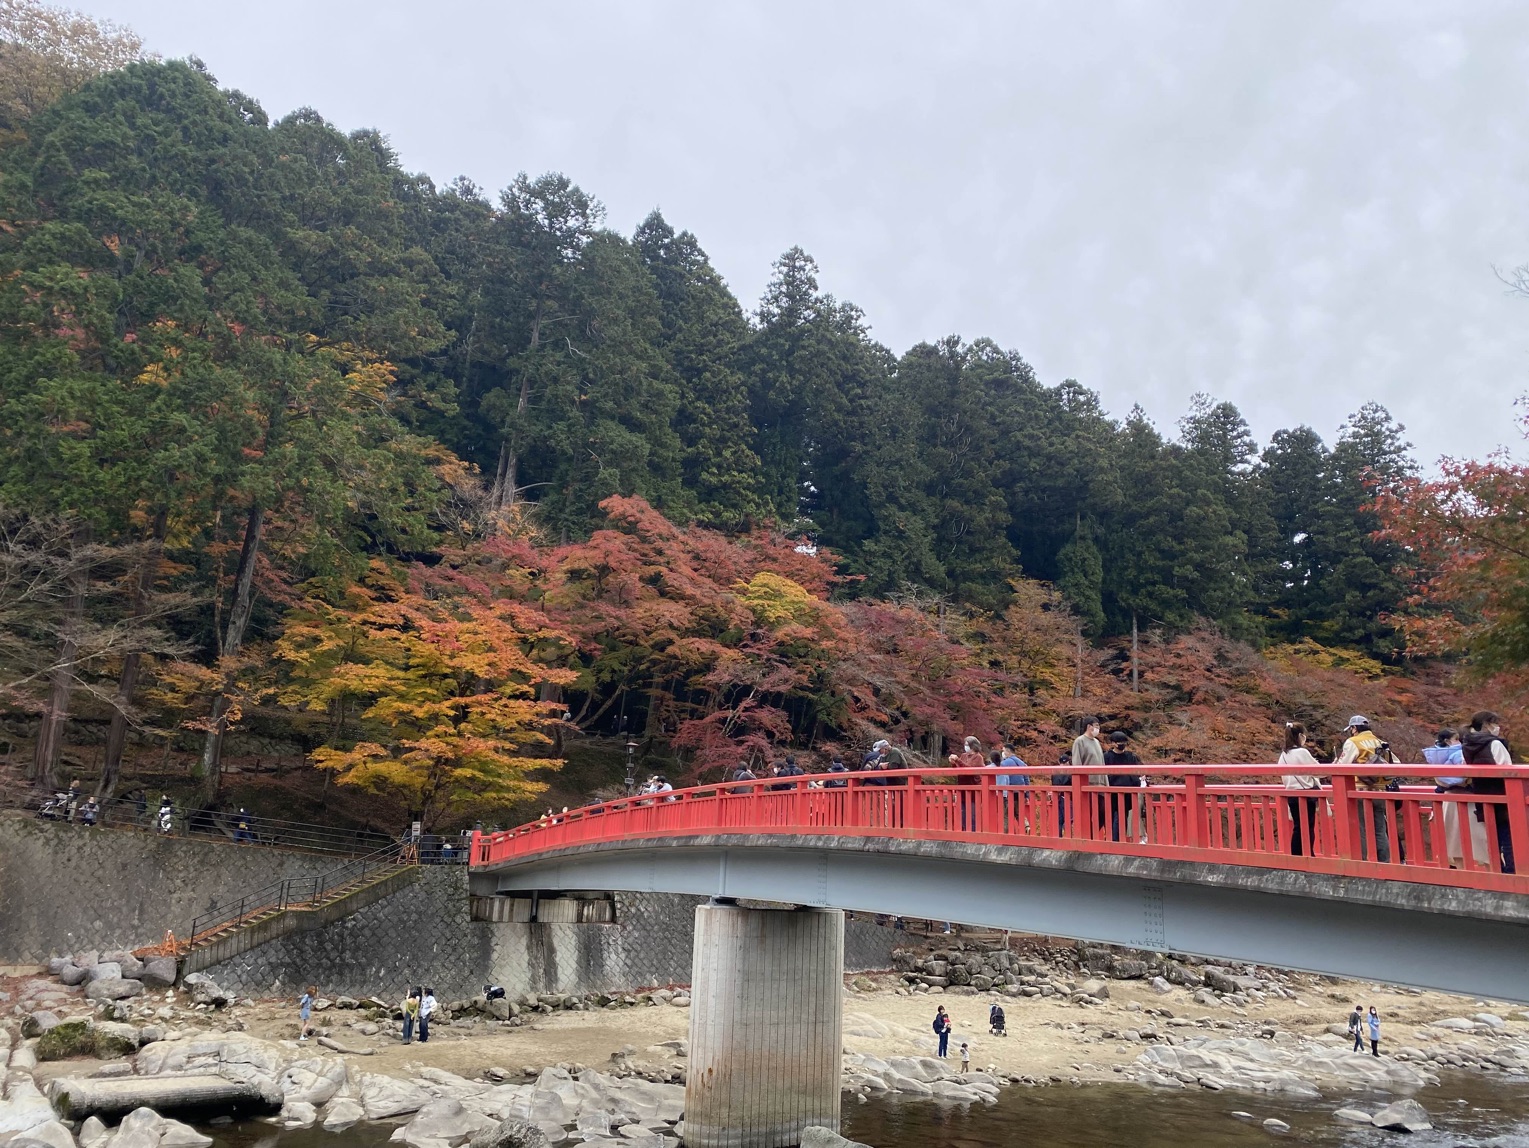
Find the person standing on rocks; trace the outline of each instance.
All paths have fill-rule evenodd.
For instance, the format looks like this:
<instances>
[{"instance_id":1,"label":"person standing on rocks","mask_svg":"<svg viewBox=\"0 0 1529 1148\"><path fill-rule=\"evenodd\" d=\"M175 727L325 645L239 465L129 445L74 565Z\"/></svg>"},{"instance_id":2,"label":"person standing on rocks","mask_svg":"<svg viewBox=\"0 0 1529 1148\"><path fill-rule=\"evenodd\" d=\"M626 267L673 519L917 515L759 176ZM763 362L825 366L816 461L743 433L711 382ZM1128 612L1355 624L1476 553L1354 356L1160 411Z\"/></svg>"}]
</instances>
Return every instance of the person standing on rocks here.
<instances>
[{"instance_id":1,"label":"person standing on rocks","mask_svg":"<svg viewBox=\"0 0 1529 1148\"><path fill-rule=\"evenodd\" d=\"M1378 1046L1380 1035L1380 1021L1376 1006L1370 1006L1367 1019L1368 1036L1373 1057L1379 1057Z\"/></svg>"},{"instance_id":2,"label":"person standing on rocks","mask_svg":"<svg viewBox=\"0 0 1529 1148\"><path fill-rule=\"evenodd\" d=\"M1363 1030L1365 1017L1362 1005L1356 1004L1348 1020L1348 1032L1354 1039L1353 1051L1363 1052Z\"/></svg>"},{"instance_id":3,"label":"person standing on rocks","mask_svg":"<svg viewBox=\"0 0 1529 1148\"><path fill-rule=\"evenodd\" d=\"M313 1006L317 996L317 985L309 985L299 1000L300 1031L299 1042L305 1042L309 1039L311 1028L310 1019Z\"/></svg>"},{"instance_id":4,"label":"person standing on rocks","mask_svg":"<svg viewBox=\"0 0 1529 1148\"><path fill-rule=\"evenodd\" d=\"M419 1018L419 1042L423 1044L429 1040L429 1022L437 1007L437 1002L432 987L427 986L423 990L424 994L420 1001Z\"/></svg>"},{"instance_id":5,"label":"person standing on rocks","mask_svg":"<svg viewBox=\"0 0 1529 1148\"><path fill-rule=\"evenodd\" d=\"M933 1022L933 1030L938 1037L938 1044L937 1057L942 1058L948 1058L948 1045L952 1022L943 1005L937 1007L937 1012Z\"/></svg>"},{"instance_id":6,"label":"person standing on rocks","mask_svg":"<svg viewBox=\"0 0 1529 1148\"><path fill-rule=\"evenodd\" d=\"M413 1042L415 1028L418 1021L422 991L419 987L414 987L408 991L401 1007L403 1015L403 1026L402 1037L403 1043L408 1044Z\"/></svg>"}]
</instances>

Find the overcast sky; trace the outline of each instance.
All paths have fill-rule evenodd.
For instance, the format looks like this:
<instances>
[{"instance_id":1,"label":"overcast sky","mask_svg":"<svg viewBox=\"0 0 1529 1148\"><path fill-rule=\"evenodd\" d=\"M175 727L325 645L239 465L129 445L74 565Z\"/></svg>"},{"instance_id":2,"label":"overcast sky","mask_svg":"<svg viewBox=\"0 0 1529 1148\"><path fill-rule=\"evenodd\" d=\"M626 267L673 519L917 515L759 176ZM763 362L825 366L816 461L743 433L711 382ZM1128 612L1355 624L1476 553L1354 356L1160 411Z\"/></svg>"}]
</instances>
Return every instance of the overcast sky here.
<instances>
[{"instance_id":1,"label":"overcast sky","mask_svg":"<svg viewBox=\"0 0 1529 1148\"><path fill-rule=\"evenodd\" d=\"M131 25L164 57L199 55L223 84L254 94L274 117L307 104L345 130L374 126L389 136L406 166L444 183L460 173L495 191L521 172L563 171L606 204L609 225L626 234L656 205L675 227L693 230L747 308L752 309L780 252L798 243L818 260L823 288L864 308L875 336L898 352L923 339L987 336L1024 354L1047 384L1072 376L1098 391L1117 417L1138 401L1168 431L1197 390L1237 402L1260 436L1304 421L1331 440L1347 412L1373 398L1397 414L1425 459L1519 443L1513 401L1529 387L1529 301L1509 297L1493 272L1529 262L1529 4L1477 0L1467 3L1133 2L956 4L828 3L496 3L323 0L75 0L86 11Z\"/></svg>"}]
</instances>

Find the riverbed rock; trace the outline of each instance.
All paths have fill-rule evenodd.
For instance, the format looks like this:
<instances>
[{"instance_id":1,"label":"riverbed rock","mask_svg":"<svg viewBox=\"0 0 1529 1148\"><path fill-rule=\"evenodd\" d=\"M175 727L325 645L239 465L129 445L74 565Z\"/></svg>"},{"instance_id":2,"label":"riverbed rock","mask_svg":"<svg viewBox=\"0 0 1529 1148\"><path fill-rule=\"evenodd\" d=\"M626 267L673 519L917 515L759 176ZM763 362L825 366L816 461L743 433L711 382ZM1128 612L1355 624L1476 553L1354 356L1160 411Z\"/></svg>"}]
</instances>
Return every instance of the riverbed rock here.
<instances>
[{"instance_id":1,"label":"riverbed rock","mask_svg":"<svg viewBox=\"0 0 1529 1148\"><path fill-rule=\"evenodd\" d=\"M122 979L124 975L122 967L117 961L99 961L87 970L86 982L92 983L98 980L111 978L116 979Z\"/></svg>"},{"instance_id":2,"label":"riverbed rock","mask_svg":"<svg viewBox=\"0 0 1529 1148\"><path fill-rule=\"evenodd\" d=\"M40 1010L23 1017L21 1024L21 1034L23 1038L39 1037L50 1029L61 1023L61 1019L53 1012L46 1010Z\"/></svg>"},{"instance_id":3,"label":"riverbed rock","mask_svg":"<svg viewBox=\"0 0 1529 1148\"><path fill-rule=\"evenodd\" d=\"M374 1073L364 1073L360 1079L360 1100L367 1119L374 1120L417 1112L433 1098L419 1086Z\"/></svg>"},{"instance_id":4,"label":"riverbed rock","mask_svg":"<svg viewBox=\"0 0 1529 1148\"><path fill-rule=\"evenodd\" d=\"M197 972L187 975L183 980L183 986L190 989L192 1004L206 1004L219 1009L230 1001L229 995L213 980L204 973Z\"/></svg>"},{"instance_id":5,"label":"riverbed rock","mask_svg":"<svg viewBox=\"0 0 1529 1148\"><path fill-rule=\"evenodd\" d=\"M1372 1118L1368 1113L1352 1108L1339 1108L1332 1113L1332 1118L1340 1122L1358 1124L1372 1124Z\"/></svg>"},{"instance_id":6,"label":"riverbed rock","mask_svg":"<svg viewBox=\"0 0 1529 1148\"><path fill-rule=\"evenodd\" d=\"M82 1148L96 1148L109 1137L109 1130L105 1124L99 1117L91 1116L83 1122L78 1135L78 1141Z\"/></svg>"},{"instance_id":7,"label":"riverbed rock","mask_svg":"<svg viewBox=\"0 0 1529 1148\"><path fill-rule=\"evenodd\" d=\"M550 1148L547 1138L543 1132L533 1124L514 1118L503 1121L494 1127L479 1133L470 1140L470 1148Z\"/></svg>"},{"instance_id":8,"label":"riverbed rock","mask_svg":"<svg viewBox=\"0 0 1529 1148\"><path fill-rule=\"evenodd\" d=\"M93 1000L104 1001L114 1001L128 999L144 993L145 986L141 981L125 979L120 977L106 977L87 983L86 996Z\"/></svg>"},{"instance_id":9,"label":"riverbed rock","mask_svg":"<svg viewBox=\"0 0 1529 1148\"><path fill-rule=\"evenodd\" d=\"M63 968L57 975L60 981L66 986L77 986L86 980L88 973L87 969L72 963Z\"/></svg>"},{"instance_id":10,"label":"riverbed rock","mask_svg":"<svg viewBox=\"0 0 1529 1148\"><path fill-rule=\"evenodd\" d=\"M284 1104L279 1115L285 1127L292 1128L311 1127L317 1120L317 1110L313 1104L302 1101L294 1101Z\"/></svg>"},{"instance_id":11,"label":"riverbed rock","mask_svg":"<svg viewBox=\"0 0 1529 1148\"><path fill-rule=\"evenodd\" d=\"M1380 1128L1397 1131L1416 1132L1426 1131L1432 1128L1430 1116L1420 1103L1415 1100L1408 1098L1389 1105L1375 1113L1371 1118L1371 1123Z\"/></svg>"},{"instance_id":12,"label":"riverbed rock","mask_svg":"<svg viewBox=\"0 0 1529 1148\"><path fill-rule=\"evenodd\" d=\"M139 1043L139 1030L130 1024L108 1021L97 1021L91 1025L91 1041L95 1056L99 1059L108 1060L132 1055L137 1050Z\"/></svg>"},{"instance_id":13,"label":"riverbed rock","mask_svg":"<svg viewBox=\"0 0 1529 1148\"><path fill-rule=\"evenodd\" d=\"M432 1100L421 1108L408 1124L396 1130L390 1139L408 1144L413 1148L437 1148L442 1144L455 1147L478 1133L495 1129L500 1125L495 1120L466 1109L459 1100L447 1097Z\"/></svg>"},{"instance_id":14,"label":"riverbed rock","mask_svg":"<svg viewBox=\"0 0 1529 1148\"><path fill-rule=\"evenodd\" d=\"M76 1148L75 1138L67 1127L56 1120L50 1120L22 1132L11 1144L30 1142L35 1145L44 1145L48 1148Z\"/></svg>"},{"instance_id":15,"label":"riverbed rock","mask_svg":"<svg viewBox=\"0 0 1529 1148\"><path fill-rule=\"evenodd\" d=\"M346 1063L338 1058L317 1057L292 1062L282 1073L279 1082L285 1104L304 1103L321 1107L337 1094L346 1082Z\"/></svg>"},{"instance_id":16,"label":"riverbed rock","mask_svg":"<svg viewBox=\"0 0 1529 1148\"><path fill-rule=\"evenodd\" d=\"M37 1088L30 1075L14 1074L7 1077L5 1089L5 1099L0 1102L0 1136L10 1133L18 1133L55 1119L55 1114L51 1103Z\"/></svg>"},{"instance_id":17,"label":"riverbed rock","mask_svg":"<svg viewBox=\"0 0 1529 1148\"><path fill-rule=\"evenodd\" d=\"M1261 1125L1266 1130L1275 1133L1284 1133L1290 1131L1291 1126L1287 1123L1277 1118L1270 1117L1263 1120Z\"/></svg>"},{"instance_id":18,"label":"riverbed rock","mask_svg":"<svg viewBox=\"0 0 1529 1148\"><path fill-rule=\"evenodd\" d=\"M1476 1021L1462 1017L1451 1017L1430 1022L1429 1027L1448 1031L1467 1032L1476 1031L1481 1025Z\"/></svg>"},{"instance_id":19,"label":"riverbed rock","mask_svg":"<svg viewBox=\"0 0 1529 1148\"><path fill-rule=\"evenodd\" d=\"M36 1055L39 1060L52 1061L92 1055L94 1047L94 1039L89 1020L77 1019L59 1023L50 1027L39 1039L36 1046Z\"/></svg>"},{"instance_id":20,"label":"riverbed rock","mask_svg":"<svg viewBox=\"0 0 1529 1148\"><path fill-rule=\"evenodd\" d=\"M167 988L174 985L176 974L176 960L172 957L152 957L144 961L139 978L146 986L153 988Z\"/></svg>"},{"instance_id":21,"label":"riverbed rock","mask_svg":"<svg viewBox=\"0 0 1529 1148\"><path fill-rule=\"evenodd\" d=\"M324 1106L322 1125L325 1130L336 1132L345 1130L364 1118L365 1114L363 1107L357 1100L349 1097L337 1097Z\"/></svg>"}]
</instances>

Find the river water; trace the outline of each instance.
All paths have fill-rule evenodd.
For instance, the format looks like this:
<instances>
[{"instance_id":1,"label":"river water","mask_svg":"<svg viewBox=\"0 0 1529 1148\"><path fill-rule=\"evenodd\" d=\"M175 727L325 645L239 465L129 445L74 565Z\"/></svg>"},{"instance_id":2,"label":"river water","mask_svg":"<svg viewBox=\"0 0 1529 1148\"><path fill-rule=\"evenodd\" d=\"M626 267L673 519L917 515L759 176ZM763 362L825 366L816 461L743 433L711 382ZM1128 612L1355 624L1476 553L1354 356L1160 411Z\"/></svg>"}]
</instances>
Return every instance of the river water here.
<instances>
[{"instance_id":1,"label":"river water","mask_svg":"<svg viewBox=\"0 0 1529 1148\"><path fill-rule=\"evenodd\" d=\"M1459 1073L1416 1095L1434 1119L1435 1131L1411 1136L1333 1122L1331 1110L1344 1105L1374 1111L1395 1098L1359 1093L1318 1103L1289 1102L1241 1092L1165 1091L1127 1085L1053 1086L1046 1088L1008 1087L995 1106L949 1106L925 1100L887 1098L846 1107L843 1134L877 1148L1239 1148L1284 1142L1328 1148L1378 1148L1384 1144L1416 1148L1529 1148L1529 1079L1480 1078ZM283 1132L260 1120L203 1128L218 1141L213 1148L384 1148L396 1124L360 1124L341 1134L315 1128ZM1291 1132L1275 1136L1261 1126L1262 1119L1273 1116L1291 1125ZM1235 1110L1253 1114L1253 1124L1231 1116Z\"/></svg>"}]
</instances>

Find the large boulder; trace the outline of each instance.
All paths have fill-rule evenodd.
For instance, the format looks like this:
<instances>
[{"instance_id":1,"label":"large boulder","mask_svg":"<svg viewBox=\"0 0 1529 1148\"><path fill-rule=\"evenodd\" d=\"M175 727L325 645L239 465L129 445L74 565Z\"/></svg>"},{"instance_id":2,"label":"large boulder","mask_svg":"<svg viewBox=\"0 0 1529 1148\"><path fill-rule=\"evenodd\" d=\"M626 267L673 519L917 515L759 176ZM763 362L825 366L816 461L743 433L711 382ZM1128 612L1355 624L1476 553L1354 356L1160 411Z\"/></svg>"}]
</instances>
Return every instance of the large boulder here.
<instances>
[{"instance_id":1,"label":"large boulder","mask_svg":"<svg viewBox=\"0 0 1529 1148\"><path fill-rule=\"evenodd\" d=\"M192 1004L205 1004L215 1007L222 1007L229 1002L230 996L205 974L200 972L187 975L183 980L183 986L190 989Z\"/></svg>"},{"instance_id":2,"label":"large boulder","mask_svg":"<svg viewBox=\"0 0 1529 1148\"><path fill-rule=\"evenodd\" d=\"M144 992L144 986L141 981L125 979L120 977L107 977L89 983L86 988L86 996L94 1000L103 1001L114 1001L132 998Z\"/></svg>"},{"instance_id":3,"label":"large boulder","mask_svg":"<svg viewBox=\"0 0 1529 1148\"><path fill-rule=\"evenodd\" d=\"M57 975L62 983L69 986L76 986L84 982L89 970L72 963L65 966Z\"/></svg>"},{"instance_id":4,"label":"large boulder","mask_svg":"<svg viewBox=\"0 0 1529 1148\"><path fill-rule=\"evenodd\" d=\"M868 1145L850 1140L829 1129L819 1126L807 1126L801 1130L800 1148L869 1148Z\"/></svg>"},{"instance_id":5,"label":"large boulder","mask_svg":"<svg viewBox=\"0 0 1529 1148\"><path fill-rule=\"evenodd\" d=\"M1239 987L1236 982L1226 970L1213 966L1204 966L1203 977L1205 986L1218 993L1231 994L1239 991Z\"/></svg>"},{"instance_id":6,"label":"large boulder","mask_svg":"<svg viewBox=\"0 0 1529 1148\"><path fill-rule=\"evenodd\" d=\"M322 1115L322 1126L325 1130L334 1132L343 1131L363 1119L365 1115L362 1105L355 1099L348 1097L339 1097L330 1101L324 1108Z\"/></svg>"},{"instance_id":7,"label":"large boulder","mask_svg":"<svg viewBox=\"0 0 1529 1148\"><path fill-rule=\"evenodd\" d=\"M1170 961L1163 974L1166 980L1175 985L1193 988L1197 988L1202 985L1204 978L1194 969L1179 962Z\"/></svg>"},{"instance_id":8,"label":"large boulder","mask_svg":"<svg viewBox=\"0 0 1529 1148\"><path fill-rule=\"evenodd\" d=\"M144 961L139 979L146 985L153 988L167 988L174 985L177 971L175 958L171 957L152 957Z\"/></svg>"},{"instance_id":9,"label":"large boulder","mask_svg":"<svg viewBox=\"0 0 1529 1148\"><path fill-rule=\"evenodd\" d=\"M459 1145L475 1134L497 1129L499 1122L466 1109L460 1101L449 1097L443 1097L426 1103L408 1124L395 1132L390 1139L403 1142L414 1148L437 1148L442 1143L453 1146Z\"/></svg>"},{"instance_id":10,"label":"large boulder","mask_svg":"<svg viewBox=\"0 0 1529 1148\"><path fill-rule=\"evenodd\" d=\"M1389 1105L1373 1114L1370 1121L1377 1127L1390 1130L1413 1132L1427 1131L1432 1128L1430 1116L1420 1103L1415 1100L1408 1098Z\"/></svg>"},{"instance_id":11,"label":"large boulder","mask_svg":"<svg viewBox=\"0 0 1529 1148\"><path fill-rule=\"evenodd\" d=\"M137 1050L139 1042L139 1030L129 1024L105 1021L97 1021L92 1026L92 1042L96 1056L100 1059L111 1059L131 1055Z\"/></svg>"},{"instance_id":12,"label":"large boulder","mask_svg":"<svg viewBox=\"0 0 1529 1148\"><path fill-rule=\"evenodd\" d=\"M374 1120L417 1112L433 1099L430 1094L412 1083L373 1073L365 1073L361 1078L359 1098L367 1119Z\"/></svg>"},{"instance_id":13,"label":"large boulder","mask_svg":"<svg viewBox=\"0 0 1529 1148\"><path fill-rule=\"evenodd\" d=\"M0 1136L10 1133L19 1133L55 1119L53 1107L46 1097L37 1089L30 1076L15 1073L10 1079L5 1090L6 1099L0 1102Z\"/></svg>"},{"instance_id":14,"label":"large boulder","mask_svg":"<svg viewBox=\"0 0 1529 1148\"><path fill-rule=\"evenodd\" d=\"M106 961L102 960L88 969L86 979L88 984L103 979L112 978L121 979L125 975L121 964L115 961Z\"/></svg>"},{"instance_id":15,"label":"large boulder","mask_svg":"<svg viewBox=\"0 0 1529 1148\"><path fill-rule=\"evenodd\" d=\"M21 1023L21 1034L23 1038L39 1037L44 1033L61 1023L61 1019L51 1011L45 1010L41 1010L24 1016Z\"/></svg>"},{"instance_id":16,"label":"large boulder","mask_svg":"<svg viewBox=\"0 0 1529 1148\"><path fill-rule=\"evenodd\" d=\"M47 1121L23 1132L11 1143L15 1145L27 1141L53 1148L76 1148L74 1136L67 1127L55 1119Z\"/></svg>"},{"instance_id":17,"label":"large boulder","mask_svg":"<svg viewBox=\"0 0 1529 1148\"><path fill-rule=\"evenodd\" d=\"M287 1067L280 1077L279 1082L285 1104L304 1103L321 1107L335 1096L346 1082L346 1063L338 1058L320 1058L296 1061Z\"/></svg>"},{"instance_id":18,"label":"large boulder","mask_svg":"<svg viewBox=\"0 0 1529 1148\"><path fill-rule=\"evenodd\" d=\"M94 1051L94 1037L89 1020L80 1019L62 1022L50 1028L38 1041L36 1048L37 1058L42 1061L53 1061L93 1055Z\"/></svg>"},{"instance_id":19,"label":"large boulder","mask_svg":"<svg viewBox=\"0 0 1529 1148\"><path fill-rule=\"evenodd\" d=\"M470 1141L470 1148L551 1148L546 1135L534 1125L512 1117L494 1127L479 1133Z\"/></svg>"}]
</instances>

